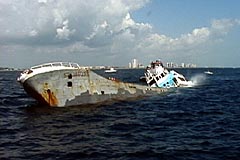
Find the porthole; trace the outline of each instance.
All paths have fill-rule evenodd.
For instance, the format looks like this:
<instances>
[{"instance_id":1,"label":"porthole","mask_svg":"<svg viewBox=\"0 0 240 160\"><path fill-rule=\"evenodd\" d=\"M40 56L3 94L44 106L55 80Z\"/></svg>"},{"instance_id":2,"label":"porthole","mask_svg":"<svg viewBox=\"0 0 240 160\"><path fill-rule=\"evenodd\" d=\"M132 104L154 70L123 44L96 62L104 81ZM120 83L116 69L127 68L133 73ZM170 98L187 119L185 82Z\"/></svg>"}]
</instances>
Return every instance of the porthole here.
<instances>
[{"instance_id":1,"label":"porthole","mask_svg":"<svg viewBox=\"0 0 240 160\"><path fill-rule=\"evenodd\" d=\"M68 77L68 79L72 79L72 74L69 74Z\"/></svg>"},{"instance_id":2,"label":"porthole","mask_svg":"<svg viewBox=\"0 0 240 160\"><path fill-rule=\"evenodd\" d=\"M70 80L68 83L67 81L67 86L70 87L72 87L72 82Z\"/></svg>"}]
</instances>

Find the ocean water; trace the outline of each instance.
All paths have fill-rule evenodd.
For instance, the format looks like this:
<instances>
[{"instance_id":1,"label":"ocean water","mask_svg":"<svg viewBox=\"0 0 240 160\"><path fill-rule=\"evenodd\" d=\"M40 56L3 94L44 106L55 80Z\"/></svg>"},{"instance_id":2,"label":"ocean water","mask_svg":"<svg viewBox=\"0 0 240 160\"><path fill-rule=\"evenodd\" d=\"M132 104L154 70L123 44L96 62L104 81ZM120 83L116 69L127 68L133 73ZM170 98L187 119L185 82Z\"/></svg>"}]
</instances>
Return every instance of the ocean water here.
<instances>
[{"instance_id":1,"label":"ocean water","mask_svg":"<svg viewBox=\"0 0 240 160\"><path fill-rule=\"evenodd\" d=\"M32 159L36 160L49 159L100 159L141 160L145 159L150 160L160 159L175 160L229 160L240 159L240 69L213 69L213 75L208 75L204 74L205 69L177 69L188 78L194 80L196 85L190 88L180 88L175 91L165 95L148 97L129 101L118 101L101 104L58 108L54 108L38 105L35 100L28 96L23 89L16 81L19 72L0 72L0 159ZM104 75L102 71L98 72L103 75L115 77L124 81L139 83L138 78L143 74L143 70L119 70L117 74Z\"/></svg>"}]
</instances>

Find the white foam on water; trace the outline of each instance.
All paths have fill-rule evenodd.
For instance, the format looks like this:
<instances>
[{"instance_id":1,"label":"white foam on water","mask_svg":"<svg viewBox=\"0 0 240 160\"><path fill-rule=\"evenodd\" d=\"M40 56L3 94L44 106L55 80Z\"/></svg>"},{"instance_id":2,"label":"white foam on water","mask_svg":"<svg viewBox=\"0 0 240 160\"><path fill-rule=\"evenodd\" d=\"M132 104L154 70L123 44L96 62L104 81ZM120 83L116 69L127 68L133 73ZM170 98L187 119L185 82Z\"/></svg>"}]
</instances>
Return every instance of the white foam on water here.
<instances>
[{"instance_id":1,"label":"white foam on water","mask_svg":"<svg viewBox=\"0 0 240 160\"><path fill-rule=\"evenodd\" d=\"M204 84L205 80L206 82L207 76L204 74L199 74L195 75L189 79L193 82L193 86L201 85Z\"/></svg>"}]
</instances>

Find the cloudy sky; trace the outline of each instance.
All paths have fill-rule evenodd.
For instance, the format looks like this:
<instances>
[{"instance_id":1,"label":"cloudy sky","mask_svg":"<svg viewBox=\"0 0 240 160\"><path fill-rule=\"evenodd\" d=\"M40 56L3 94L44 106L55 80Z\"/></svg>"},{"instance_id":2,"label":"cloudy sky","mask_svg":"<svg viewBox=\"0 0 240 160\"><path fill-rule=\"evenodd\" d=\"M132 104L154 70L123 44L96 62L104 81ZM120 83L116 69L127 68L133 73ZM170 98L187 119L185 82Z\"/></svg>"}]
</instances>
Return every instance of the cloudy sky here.
<instances>
[{"instance_id":1,"label":"cloudy sky","mask_svg":"<svg viewBox=\"0 0 240 160\"><path fill-rule=\"evenodd\" d=\"M104 65L127 66L131 59L136 58L145 65L151 61L160 58L165 62L170 61L178 63L194 63L200 66L211 66L240 67L240 12L239 8L240 4L240 0L0 0L0 66L19 67L27 67L45 62L62 61L67 61L76 62L82 65Z\"/></svg>"}]
</instances>

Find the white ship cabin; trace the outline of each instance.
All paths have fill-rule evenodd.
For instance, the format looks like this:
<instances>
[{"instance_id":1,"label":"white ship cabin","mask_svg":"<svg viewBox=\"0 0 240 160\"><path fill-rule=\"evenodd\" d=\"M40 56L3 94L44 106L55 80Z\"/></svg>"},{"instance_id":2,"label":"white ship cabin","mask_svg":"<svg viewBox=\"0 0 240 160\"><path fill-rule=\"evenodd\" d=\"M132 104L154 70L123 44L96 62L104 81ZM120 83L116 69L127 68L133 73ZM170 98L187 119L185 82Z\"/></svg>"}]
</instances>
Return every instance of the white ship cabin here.
<instances>
[{"instance_id":1,"label":"white ship cabin","mask_svg":"<svg viewBox=\"0 0 240 160\"><path fill-rule=\"evenodd\" d=\"M17 81L21 81L22 82L28 78L34 75L42 73L56 70L69 69L76 69L85 68L87 67L82 67L77 64L78 63L62 62L54 62L52 63L47 63L31 67L30 69L27 69L22 72L20 77L17 78Z\"/></svg>"}]
</instances>

